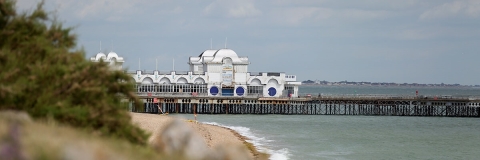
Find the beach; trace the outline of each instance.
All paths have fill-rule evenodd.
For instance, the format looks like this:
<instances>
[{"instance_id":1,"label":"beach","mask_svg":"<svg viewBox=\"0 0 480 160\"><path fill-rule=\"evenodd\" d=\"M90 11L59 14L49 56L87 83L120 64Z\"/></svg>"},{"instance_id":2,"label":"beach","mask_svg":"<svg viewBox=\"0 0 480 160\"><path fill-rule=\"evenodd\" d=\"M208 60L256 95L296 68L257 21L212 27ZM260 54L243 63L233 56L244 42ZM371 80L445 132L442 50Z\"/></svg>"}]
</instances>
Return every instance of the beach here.
<instances>
[{"instance_id":1,"label":"beach","mask_svg":"<svg viewBox=\"0 0 480 160\"><path fill-rule=\"evenodd\" d=\"M265 159L265 155L259 152L250 144L245 141L246 139L245 137L230 129L224 127L206 124L200 123L196 123L192 120L183 120L186 124L192 128L198 135L202 137L209 148L212 148L224 146L245 146L251 152L249 152L251 159ZM138 126L153 135L158 135L166 125L173 121L176 118L166 115L152 114L134 113L130 113L132 119L132 123ZM154 140L151 137L149 140L150 141Z\"/></svg>"}]
</instances>

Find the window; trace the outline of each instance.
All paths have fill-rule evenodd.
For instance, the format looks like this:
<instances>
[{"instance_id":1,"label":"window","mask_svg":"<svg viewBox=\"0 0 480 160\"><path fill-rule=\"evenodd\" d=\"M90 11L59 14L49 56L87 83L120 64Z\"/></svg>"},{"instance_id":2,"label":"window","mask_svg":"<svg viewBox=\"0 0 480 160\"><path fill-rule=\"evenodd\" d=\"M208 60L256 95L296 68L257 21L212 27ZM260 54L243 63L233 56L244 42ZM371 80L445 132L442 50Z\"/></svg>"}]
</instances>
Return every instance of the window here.
<instances>
[{"instance_id":1,"label":"window","mask_svg":"<svg viewBox=\"0 0 480 160\"><path fill-rule=\"evenodd\" d=\"M247 86L247 93L250 94L263 94L263 86Z\"/></svg>"},{"instance_id":2,"label":"window","mask_svg":"<svg viewBox=\"0 0 480 160\"><path fill-rule=\"evenodd\" d=\"M293 86L289 86L285 85L284 90L287 91L288 94L295 94L294 89L294 87Z\"/></svg>"},{"instance_id":3,"label":"window","mask_svg":"<svg viewBox=\"0 0 480 160\"><path fill-rule=\"evenodd\" d=\"M206 93L207 87L206 85L200 84L193 84L195 85L191 85L191 92L204 93Z\"/></svg>"},{"instance_id":4,"label":"window","mask_svg":"<svg viewBox=\"0 0 480 160\"><path fill-rule=\"evenodd\" d=\"M173 85L159 85L159 91L157 92L165 92L163 93L168 92L172 92L172 89L171 89Z\"/></svg>"},{"instance_id":5,"label":"window","mask_svg":"<svg viewBox=\"0 0 480 160\"><path fill-rule=\"evenodd\" d=\"M268 74L267 72L267 76L280 76L280 73L273 72L269 72Z\"/></svg>"},{"instance_id":6,"label":"window","mask_svg":"<svg viewBox=\"0 0 480 160\"><path fill-rule=\"evenodd\" d=\"M205 84L191 84L193 85L187 84L162 84L158 85L150 84L137 84L136 83L135 88L137 92L156 92L165 93L180 92L189 93L193 92L202 93L207 93L207 85Z\"/></svg>"}]
</instances>

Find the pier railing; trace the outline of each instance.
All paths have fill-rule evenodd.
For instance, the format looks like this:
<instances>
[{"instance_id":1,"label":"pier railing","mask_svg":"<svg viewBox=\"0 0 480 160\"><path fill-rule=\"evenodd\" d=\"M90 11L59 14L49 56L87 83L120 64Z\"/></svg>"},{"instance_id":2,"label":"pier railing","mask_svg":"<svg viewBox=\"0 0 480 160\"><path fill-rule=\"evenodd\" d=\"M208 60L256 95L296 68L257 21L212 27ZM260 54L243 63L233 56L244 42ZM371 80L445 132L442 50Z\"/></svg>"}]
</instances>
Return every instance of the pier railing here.
<instances>
[{"instance_id":1,"label":"pier railing","mask_svg":"<svg viewBox=\"0 0 480 160\"><path fill-rule=\"evenodd\" d=\"M332 94L328 95L319 95L316 97L313 98L333 99L373 99L413 99L417 98L415 96L405 95L390 95L372 94L361 95L355 94L347 94L335 95ZM305 97L308 97L306 94Z\"/></svg>"},{"instance_id":2,"label":"pier railing","mask_svg":"<svg viewBox=\"0 0 480 160\"><path fill-rule=\"evenodd\" d=\"M298 98L323 99L370 99L368 100L375 99L402 99L406 100L425 99L446 99L467 100L480 100L480 96L461 96L439 95L417 95L419 96L413 95L399 95L377 94L319 94L315 95L309 94L301 94Z\"/></svg>"},{"instance_id":3,"label":"pier railing","mask_svg":"<svg viewBox=\"0 0 480 160\"><path fill-rule=\"evenodd\" d=\"M264 97L260 94L250 94L239 97L229 96L210 96L206 93L179 92L137 92L138 97L152 97L163 98L161 97L170 98L176 98L174 97L183 98L196 98L194 97L203 98L221 98L227 99L236 98L238 99L247 98L247 99L266 98L284 100L299 100L303 101L308 100L317 100L340 99L363 100L410 100L426 99L424 100L480 100L480 96L457 96L435 95L421 95L417 96L411 95L399 95L377 94L319 94L315 95L309 94L302 94L298 96L294 97L283 96L275 97Z\"/></svg>"},{"instance_id":4,"label":"pier railing","mask_svg":"<svg viewBox=\"0 0 480 160\"><path fill-rule=\"evenodd\" d=\"M137 92L137 96L141 97L142 98L154 97L163 98L222 98L226 99L231 98L245 98L249 99L254 98L260 98L263 97L259 94L251 94L245 95L241 97L225 96L220 96L222 97L216 96L210 96L206 93L202 93L182 92L141 92Z\"/></svg>"},{"instance_id":5,"label":"pier railing","mask_svg":"<svg viewBox=\"0 0 480 160\"><path fill-rule=\"evenodd\" d=\"M138 108L130 102L130 106L129 110L135 112L160 113L188 113L211 114L275 114L316 115L361 115L384 116L433 116L456 117L480 117L480 97L466 96L433 96L391 95L371 94L367 95L351 94L332 95L322 94L314 96L308 94L294 97L263 97L259 94L252 94L244 97L222 96L210 96L206 93L167 93L157 92L153 93L139 92L139 97L144 100L142 105ZM155 100L154 98L160 98Z\"/></svg>"}]
</instances>

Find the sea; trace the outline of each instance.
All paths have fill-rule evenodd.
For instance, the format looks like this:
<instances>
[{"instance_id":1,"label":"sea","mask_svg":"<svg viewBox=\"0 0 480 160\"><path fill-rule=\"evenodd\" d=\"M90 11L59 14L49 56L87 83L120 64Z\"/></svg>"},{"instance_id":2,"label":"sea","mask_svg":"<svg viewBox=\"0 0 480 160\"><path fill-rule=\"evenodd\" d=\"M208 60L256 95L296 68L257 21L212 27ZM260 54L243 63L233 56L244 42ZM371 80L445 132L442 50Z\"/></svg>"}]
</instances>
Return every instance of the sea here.
<instances>
[{"instance_id":1,"label":"sea","mask_svg":"<svg viewBox=\"0 0 480 160\"><path fill-rule=\"evenodd\" d=\"M413 117L391 116L361 116L311 115L253 115L249 114L239 115L201 115L197 116L199 122L231 128L249 139L259 150L270 154L272 160L285 160L289 159L298 160L337 159L341 160L358 159L434 159L478 159L480 155L480 118L440 117ZM394 87L360 86L299 86L300 95L308 94L315 95L321 94L331 95L371 94L380 95L415 95L417 91L422 95L436 95L469 96L480 97L480 88L466 87ZM193 119L193 115L182 114L174 115L188 119Z\"/></svg>"}]
</instances>

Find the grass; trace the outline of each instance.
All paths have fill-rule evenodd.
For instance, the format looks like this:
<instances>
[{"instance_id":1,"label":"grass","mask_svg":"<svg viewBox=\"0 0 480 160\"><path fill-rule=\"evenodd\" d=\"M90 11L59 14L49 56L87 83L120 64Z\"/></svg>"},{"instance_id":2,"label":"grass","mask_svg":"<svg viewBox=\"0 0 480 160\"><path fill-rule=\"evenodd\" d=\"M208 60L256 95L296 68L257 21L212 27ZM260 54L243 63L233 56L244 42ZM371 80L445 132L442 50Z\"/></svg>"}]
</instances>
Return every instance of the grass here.
<instances>
[{"instance_id":1,"label":"grass","mask_svg":"<svg viewBox=\"0 0 480 160\"><path fill-rule=\"evenodd\" d=\"M0 150L7 148L17 152L20 155L14 155L16 152L10 152L9 155L1 155L5 153L0 153L0 159L15 156L21 157L16 159L78 159L167 159L169 158L156 152L151 148L145 145L134 144L124 139L101 136L94 132L61 125L52 121L42 121L34 122L30 120L24 121L13 121L7 118L0 118ZM14 141L18 138L18 142Z\"/></svg>"}]
</instances>

